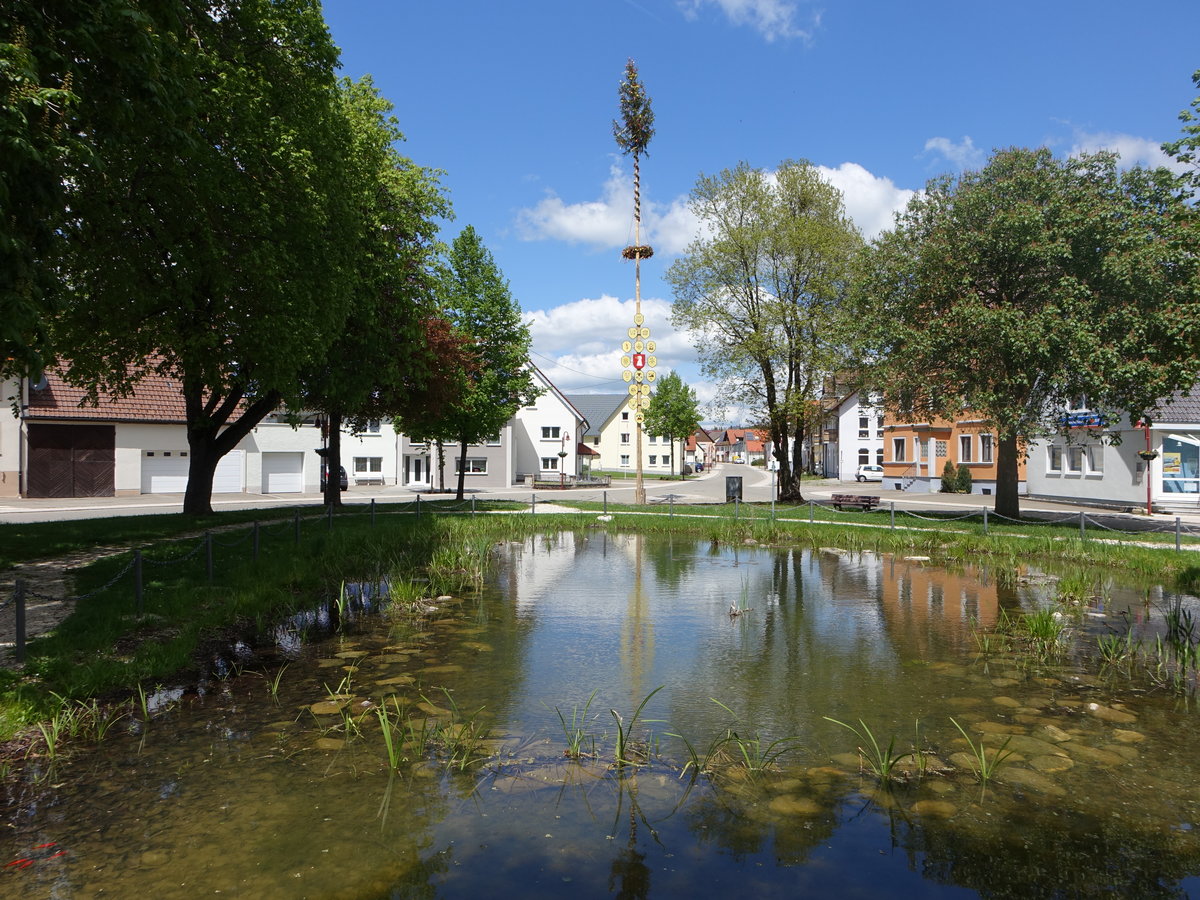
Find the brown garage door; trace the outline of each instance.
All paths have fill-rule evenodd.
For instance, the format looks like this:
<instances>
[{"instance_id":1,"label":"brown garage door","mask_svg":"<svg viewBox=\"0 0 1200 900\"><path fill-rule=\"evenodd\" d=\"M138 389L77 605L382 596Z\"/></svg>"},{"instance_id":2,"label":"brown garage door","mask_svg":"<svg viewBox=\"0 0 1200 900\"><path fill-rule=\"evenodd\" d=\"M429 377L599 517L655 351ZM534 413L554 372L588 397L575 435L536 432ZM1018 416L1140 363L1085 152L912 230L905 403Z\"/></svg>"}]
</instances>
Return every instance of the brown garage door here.
<instances>
[{"instance_id":1,"label":"brown garage door","mask_svg":"<svg viewBox=\"0 0 1200 900\"><path fill-rule=\"evenodd\" d=\"M115 441L115 427L110 425L61 425L29 424L29 461L27 485L27 497L89 497L114 495Z\"/></svg>"}]
</instances>

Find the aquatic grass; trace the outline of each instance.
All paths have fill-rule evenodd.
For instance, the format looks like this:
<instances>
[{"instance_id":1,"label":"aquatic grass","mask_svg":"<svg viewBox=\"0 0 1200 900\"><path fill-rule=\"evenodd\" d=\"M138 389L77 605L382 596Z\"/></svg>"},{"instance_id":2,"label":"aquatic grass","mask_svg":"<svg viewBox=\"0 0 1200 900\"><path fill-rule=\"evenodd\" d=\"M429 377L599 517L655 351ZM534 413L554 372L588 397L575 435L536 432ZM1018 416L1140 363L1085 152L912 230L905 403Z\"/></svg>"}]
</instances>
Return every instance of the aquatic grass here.
<instances>
[{"instance_id":1,"label":"aquatic grass","mask_svg":"<svg viewBox=\"0 0 1200 900\"><path fill-rule=\"evenodd\" d=\"M615 764L619 767L626 765L635 765L639 762L634 758L632 738L636 725L646 705L666 685L659 685L643 698L626 725L622 716L614 709L610 709L610 713L614 719L617 727L614 757Z\"/></svg>"},{"instance_id":2,"label":"aquatic grass","mask_svg":"<svg viewBox=\"0 0 1200 900\"><path fill-rule=\"evenodd\" d=\"M448 724L436 723L431 734L432 741L444 752L447 766L463 771L468 767L482 762L488 758L488 754L482 752L490 735L490 728L480 720L485 707L481 707L471 714L464 714L459 708L450 691L443 687L441 691L445 697L450 714L450 720ZM427 704L434 705L426 695L420 694Z\"/></svg>"},{"instance_id":3,"label":"aquatic grass","mask_svg":"<svg viewBox=\"0 0 1200 900\"><path fill-rule=\"evenodd\" d=\"M994 777L998 769L1015 751L1007 749L1011 739L1011 735L1006 737L1002 744L989 756L982 737L978 743L974 742L958 721L951 716L950 720L966 740L973 758L972 767L981 784L985 787L990 780Z\"/></svg>"},{"instance_id":4,"label":"aquatic grass","mask_svg":"<svg viewBox=\"0 0 1200 900\"><path fill-rule=\"evenodd\" d=\"M745 769L751 773L759 774L772 768L784 754L795 748L800 741L799 736L788 736L767 741L757 731L753 737L744 737L736 730L729 728L721 748L728 746L736 747L737 755ZM736 715L731 708L715 698L709 699L736 719Z\"/></svg>"},{"instance_id":5,"label":"aquatic grass","mask_svg":"<svg viewBox=\"0 0 1200 900\"><path fill-rule=\"evenodd\" d=\"M276 672L273 676L267 679L269 693L273 700L277 703L279 702L279 695L282 684L283 675L289 667L289 663L284 663Z\"/></svg>"},{"instance_id":6,"label":"aquatic grass","mask_svg":"<svg viewBox=\"0 0 1200 900\"><path fill-rule=\"evenodd\" d=\"M1045 657L1052 656L1061 650L1066 624L1062 614L1059 610L1046 607L1023 614L1018 624L1019 631L1029 642L1036 654Z\"/></svg>"},{"instance_id":7,"label":"aquatic grass","mask_svg":"<svg viewBox=\"0 0 1200 900\"><path fill-rule=\"evenodd\" d=\"M405 761L401 753L402 746L395 739L396 724L404 718L398 699L392 697L396 717L394 721L388 709L388 704L386 699L374 709L376 715L380 725L387 755L389 772L395 773Z\"/></svg>"},{"instance_id":8,"label":"aquatic grass","mask_svg":"<svg viewBox=\"0 0 1200 900\"><path fill-rule=\"evenodd\" d=\"M572 709L569 723L558 705L553 708L560 722L567 744L564 755L572 759L579 759L585 756L595 757L595 736L585 732L583 725L588 721L588 713L599 689L594 689L581 710L576 704ZM583 751L584 742L590 738L591 748L587 753Z\"/></svg>"},{"instance_id":9,"label":"aquatic grass","mask_svg":"<svg viewBox=\"0 0 1200 900\"><path fill-rule=\"evenodd\" d=\"M823 718L852 732L861 742L857 748L861 758L869 770L884 784L889 784L893 776L893 772L906 754L895 752L896 737L892 736L887 745L883 747L863 720L859 718L859 725L855 726L824 715Z\"/></svg>"}]
</instances>

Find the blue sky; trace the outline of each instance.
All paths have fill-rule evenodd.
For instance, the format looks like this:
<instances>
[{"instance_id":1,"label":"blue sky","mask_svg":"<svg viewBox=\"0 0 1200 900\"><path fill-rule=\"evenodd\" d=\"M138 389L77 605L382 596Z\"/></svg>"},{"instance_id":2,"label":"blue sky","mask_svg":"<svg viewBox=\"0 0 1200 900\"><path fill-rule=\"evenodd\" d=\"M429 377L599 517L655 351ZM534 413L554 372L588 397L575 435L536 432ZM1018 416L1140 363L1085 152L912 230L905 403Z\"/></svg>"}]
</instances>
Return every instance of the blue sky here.
<instances>
[{"instance_id":1,"label":"blue sky","mask_svg":"<svg viewBox=\"0 0 1200 900\"><path fill-rule=\"evenodd\" d=\"M529 0L325 0L325 14L349 78L369 74L392 103L407 140L402 150L418 164L440 169L456 215L442 230L446 242L471 223L491 250L533 327L533 360L567 393L622 392L618 348L633 315L634 271L618 252L633 241L632 166L611 138L625 59L635 59L656 113L656 134L642 163L643 239L657 254L642 265L643 312L656 340L659 372L676 368L706 403L718 392L702 378L689 337L669 327L671 293L661 276L695 233L686 198L697 178L745 162L769 170L788 158L811 160L844 193L848 210L868 238L890 225L892 213L932 176L982 166L994 147L1047 145L1061 155L1104 147L1120 151L1124 163L1165 163L1158 145L1179 135L1178 113L1192 101L1200 7L1194 0L1083 0L911 2L887 0Z\"/></svg>"}]
</instances>

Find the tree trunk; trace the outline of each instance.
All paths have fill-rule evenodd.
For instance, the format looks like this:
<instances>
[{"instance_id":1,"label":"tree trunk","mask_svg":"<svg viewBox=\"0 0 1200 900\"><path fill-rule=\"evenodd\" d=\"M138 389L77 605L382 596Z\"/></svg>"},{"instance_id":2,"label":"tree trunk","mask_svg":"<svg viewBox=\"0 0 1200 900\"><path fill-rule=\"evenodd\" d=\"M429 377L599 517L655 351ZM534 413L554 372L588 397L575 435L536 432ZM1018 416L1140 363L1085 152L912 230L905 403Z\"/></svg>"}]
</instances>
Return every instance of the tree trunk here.
<instances>
[{"instance_id":1,"label":"tree trunk","mask_svg":"<svg viewBox=\"0 0 1200 900\"><path fill-rule=\"evenodd\" d=\"M439 438L436 442L438 465L438 489L444 493L446 489L445 474L445 448L444 441ZM433 479L431 476L430 481L433 486Z\"/></svg>"},{"instance_id":2,"label":"tree trunk","mask_svg":"<svg viewBox=\"0 0 1200 900\"><path fill-rule=\"evenodd\" d=\"M795 462L802 459L803 433L802 429L797 429L792 438L792 448L789 459L780 460L778 494L778 500L796 503L804 502L801 484L803 466ZM789 456L788 452L784 443L784 457Z\"/></svg>"},{"instance_id":3,"label":"tree trunk","mask_svg":"<svg viewBox=\"0 0 1200 900\"><path fill-rule=\"evenodd\" d=\"M324 462L326 469L325 489L323 497L325 505L337 508L342 506L341 495L340 474L341 470L340 453L340 439L342 416L340 412L331 411L328 415L328 429L327 450Z\"/></svg>"},{"instance_id":4,"label":"tree trunk","mask_svg":"<svg viewBox=\"0 0 1200 900\"><path fill-rule=\"evenodd\" d=\"M994 510L997 514L1016 519L1020 517L1019 490L1019 449L1017 436L1013 434L1000 434L998 443L997 464L997 486Z\"/></svg>"},{"instance_id":5,"label":"tree trunk","mask_svg":"<svg viewBox=\"0 0 1200 900\"><path fill-rule=\"evenodd\" d=\"M460 448L461 448L456 498L457 501L463 501L465 494L465 476L467 468L467 456L469 449L469 445L466 436L460 437Z\"/></svg>"},{"instance_id":6,"label":"tree trunk","mask_svg":"<svg viewBox=\"0 0 1200 900\"><path fill-rule=\"evenodd\" d=\"M212 442L206 429L194 429L189 426L188 431L189 458L188 477L183 506L183 514L193 516L203 516L212 515L211 497L215 469L219 459L213 450Z\"/></svg>"},{"instance_id":7,"label":"tree trunk","mask_svg":"<svg viewBox=\"0 0 1200 900\"><path fill-rule=\"evenodd\" d=\"M224 395L210 395L205 399L205 385L185 379L183 391L187 418L187 433L189 448L189 475L182 511L185 516L204 516L213 514L211 500L213 479L218 461L237 445L265 416L279 405L282 396L277 392L271 391L245 408L240 416L227 427L222 428L242 401L245 392L237 388Z\"/></svg>"}]
</instances>

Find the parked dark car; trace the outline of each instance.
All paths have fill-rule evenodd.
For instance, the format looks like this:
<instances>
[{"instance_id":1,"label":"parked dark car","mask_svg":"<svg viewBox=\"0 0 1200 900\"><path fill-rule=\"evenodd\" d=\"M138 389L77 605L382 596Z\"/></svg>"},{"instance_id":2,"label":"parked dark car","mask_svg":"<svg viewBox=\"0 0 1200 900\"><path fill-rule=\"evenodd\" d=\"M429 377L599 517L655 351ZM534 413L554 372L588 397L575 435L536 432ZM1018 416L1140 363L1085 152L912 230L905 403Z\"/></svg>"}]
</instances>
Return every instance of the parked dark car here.
<instances>
[{"instance_id":1,"label":"parked dark car","mask_svg":"<svg viewBox=\"0 0 1200 900\"><path fill-rule=\"evenodd\" d=\"M348 475L344 466L340 467L340 490L345 492L348 488ZM327 467L323 464L322 466L320 482L320 490L323 494L326 488Z\"/></svg>"}]
</instances>

